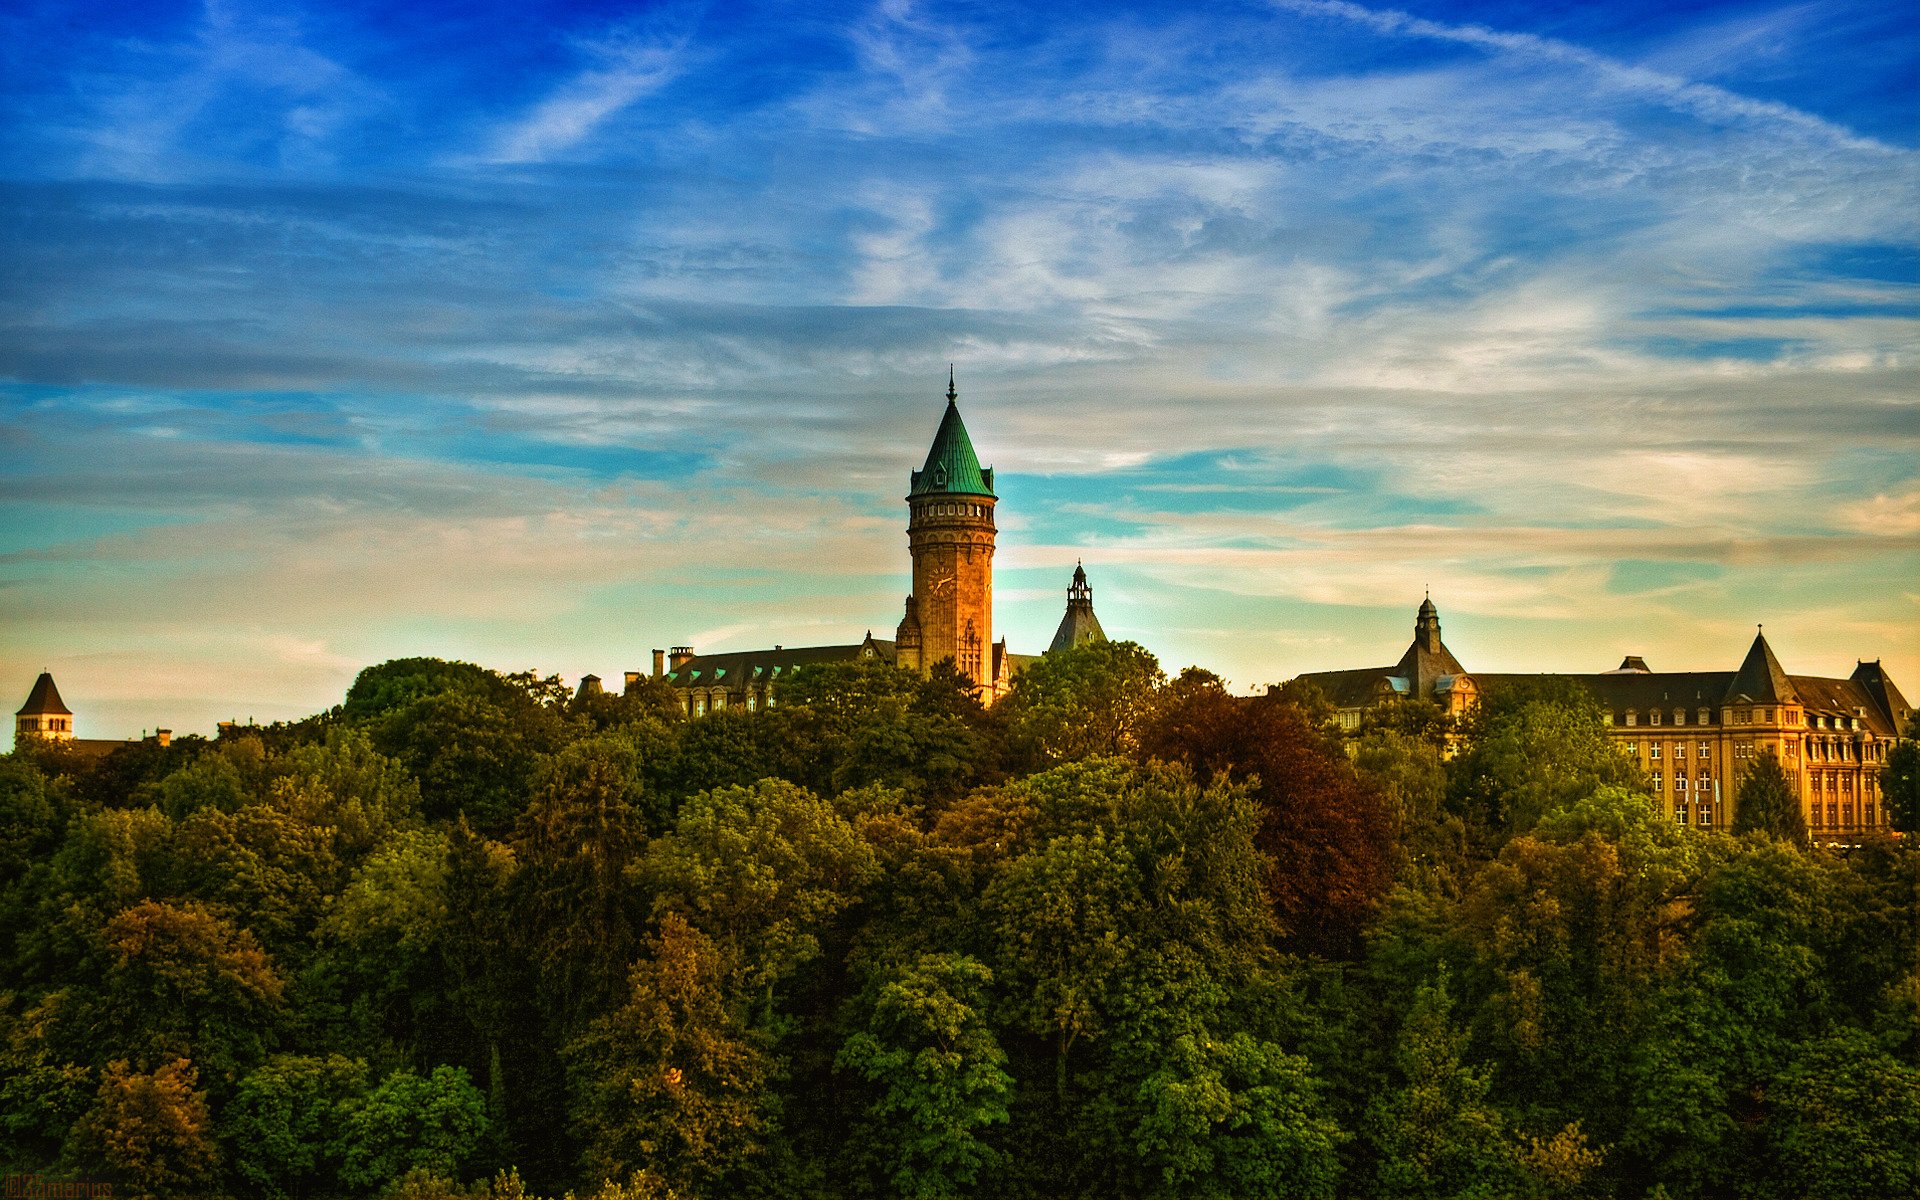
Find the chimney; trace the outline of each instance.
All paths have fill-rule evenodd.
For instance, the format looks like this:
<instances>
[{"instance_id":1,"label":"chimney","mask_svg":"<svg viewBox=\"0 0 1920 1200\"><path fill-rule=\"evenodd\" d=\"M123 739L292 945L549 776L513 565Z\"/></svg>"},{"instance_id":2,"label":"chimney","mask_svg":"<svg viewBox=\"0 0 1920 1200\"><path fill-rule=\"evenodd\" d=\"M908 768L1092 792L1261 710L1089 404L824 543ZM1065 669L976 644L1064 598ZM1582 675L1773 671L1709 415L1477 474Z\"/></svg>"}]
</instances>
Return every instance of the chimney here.
<instances>
[{"instance_id":1,"label":"chimney","mask_svg":"<svg viewBox=\"0 0 1920 1200\"><path fill-rule=\"evenodd\" d=\"M166 728L158 728L155 732L155 739L160 747L165 748L170 745L171 735L171 730Z\"/></svg>"},{"instance_id":2,"label":"chimney","mask_svg":"<svg viewBox=\"0 0 1920 1200\"><path fill-rule=\"evenodd\" d=\"M664 673L665 651L655 648L652 652L652 673L655 678L661 677Z\"/></svg>"},{"instance_id":3,"label":"chimney","mask_svg":"<svg viewBox=\"0 0 1920 1200\"><path fill-rule=\"evenodd\" d=\"M675 646L669 651L668 662L672 670L677 671L694 656L693 646Z\"/></svg>"},{"instance_id":4,"label":"chimney","mask_svg":"<svg viewBox=\"0 0 1920 1200\"><path fill-rule=\"evenodd\" d=\"M640 672L627 670L624 674L624 692L629 695L637 690L642 677Z\"/></svg>"}]
</instances>

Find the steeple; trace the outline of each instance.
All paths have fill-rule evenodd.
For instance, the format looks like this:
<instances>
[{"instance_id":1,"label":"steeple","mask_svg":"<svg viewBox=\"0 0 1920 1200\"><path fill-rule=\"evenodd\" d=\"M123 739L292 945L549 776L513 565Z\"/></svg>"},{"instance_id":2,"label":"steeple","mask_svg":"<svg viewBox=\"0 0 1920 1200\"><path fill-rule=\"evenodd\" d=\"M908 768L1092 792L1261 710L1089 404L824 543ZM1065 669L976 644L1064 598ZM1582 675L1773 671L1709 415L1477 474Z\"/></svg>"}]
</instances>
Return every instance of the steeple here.
<instances>
[{"instance_id":1,"label":"steeple","mask_svg":"<svg viewBox=\"0 0 1920 1200\"><path fill-rule=\"evenodd\" d=\"M922 469L911 473L909 496L948 494L993 496L993 470L981 466L957 406L957 393L951 366L946 409Z\"/></svg>"},{"instance_id":2,"label":"steeple","mask_svg":"<svg viewBox=\"0 0 1920 1200\"><path fill-rule=\"evenodd\" d=\"M42 737L57 740L73 739L73 715L60 696L50 673L42 672L38 677L21 709L16 712L16 737Z\"/></svg>"},{"instance_id":3,"label":"steeple","mask_svg":"<svg viewBox=\"0 0 1920 1200\"><path fill-rule=\"evenodd\" d=\"M1083 566L1078 562L1067 593L1067 607L1057 631L1049 647L1049 653L1090 642L1104 642L1106 637L1094 612L1091 591Z\"/></svg>"},{"instance_id":4,"label":"steeple","mask_svg":"<svg viewBox=\"0 0 1920 1200\"><path fill-rule=\"evenodd\" d=\"M1799 697L1764 637L1763 630L1757 630L1755 638L1741 666L1729 686L1726 699L1732 701L1742 698L1750 702L1765 704L1796 703Z\"/></svg>"},{"instance_id":5,"label":"steeple","mask_svg":"<svg viewBox=\"0 0 1920 1200\"><path fill-rule=\"evenodd\" d=\"M1411 693L1416 696L1432 698L1437 681L1447 677L1466 675L1465 669L1443 644L1437 609L1428 595L1417 610L1414 639L1393 672L1395 676L1406 680Z\"/></svg>"},{"instance_id":6,"label":"steeple","mask_svg":"<svg viewBox=\"0 0 1920 1200\"><path fill-rule=\"evenodd\" d=\"M1437 653L1441 647L1441 631L1437 610L1428 593L1417 611L1415 630L1415 644L1430 653Z\"/></svg>"}]
</instances>

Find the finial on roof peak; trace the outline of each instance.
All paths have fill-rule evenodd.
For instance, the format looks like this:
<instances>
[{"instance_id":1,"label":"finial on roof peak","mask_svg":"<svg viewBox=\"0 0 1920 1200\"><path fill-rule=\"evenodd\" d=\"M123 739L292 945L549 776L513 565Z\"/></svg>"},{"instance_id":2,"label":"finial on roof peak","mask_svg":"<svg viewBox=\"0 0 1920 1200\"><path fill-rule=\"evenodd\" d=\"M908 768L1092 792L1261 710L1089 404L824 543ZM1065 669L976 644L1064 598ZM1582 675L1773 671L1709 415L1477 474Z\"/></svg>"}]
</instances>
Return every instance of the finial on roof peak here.
<instances>
[{"instance_id":1,"label":"finial on roof peak","mask_svg":"<svg viewBox=\"0 0 1920 1200\"><path fill-rule=\"evenodd\" d=\"M949 368L949 386L947 394L947 398L950 404L957 402L957 393L954 376L954 366L950 361Z\"/></svg>"}]
</instances>

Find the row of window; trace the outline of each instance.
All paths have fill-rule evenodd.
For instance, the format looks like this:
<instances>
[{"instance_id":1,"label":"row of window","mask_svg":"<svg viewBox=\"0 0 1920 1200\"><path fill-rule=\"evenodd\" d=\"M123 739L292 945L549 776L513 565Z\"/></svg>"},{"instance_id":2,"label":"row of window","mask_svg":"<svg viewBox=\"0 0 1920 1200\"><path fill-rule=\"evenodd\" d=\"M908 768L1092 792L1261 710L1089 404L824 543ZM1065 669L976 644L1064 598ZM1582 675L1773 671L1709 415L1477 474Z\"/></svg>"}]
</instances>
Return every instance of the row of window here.
<instances>
[{"instance_id":1,"label":"row of window","mask_svg":"<svg viewBox=\"0 0 1920 1200\"><path fill-rule=\"evenodd\" d=\"M923 506L921 510L926 515L945 516L983 517L987 515L987 507L979 504L963 503L941 503Z\"/></svg>"}]
</instances>

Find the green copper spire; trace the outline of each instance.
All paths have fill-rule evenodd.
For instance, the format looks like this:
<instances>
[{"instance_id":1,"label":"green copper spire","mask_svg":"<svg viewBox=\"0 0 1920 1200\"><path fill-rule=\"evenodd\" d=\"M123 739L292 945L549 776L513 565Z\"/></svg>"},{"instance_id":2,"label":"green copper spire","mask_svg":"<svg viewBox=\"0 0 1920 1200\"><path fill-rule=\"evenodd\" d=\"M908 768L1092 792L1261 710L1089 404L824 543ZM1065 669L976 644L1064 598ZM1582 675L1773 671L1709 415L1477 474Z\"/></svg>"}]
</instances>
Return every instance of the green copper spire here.
<instances>
[{"instance_id":1,"label":"green copper spire","mask_svg":"<svg viewBox=\"0 0 1920 1200\"><path fill-rule=\"evenodd\" d=\"M957 396L951 368L946 410L922 469L912 472L909 495L953 494L994 496L992 468L982 468L957 408Z\"/></svg>"}]
</instances>

